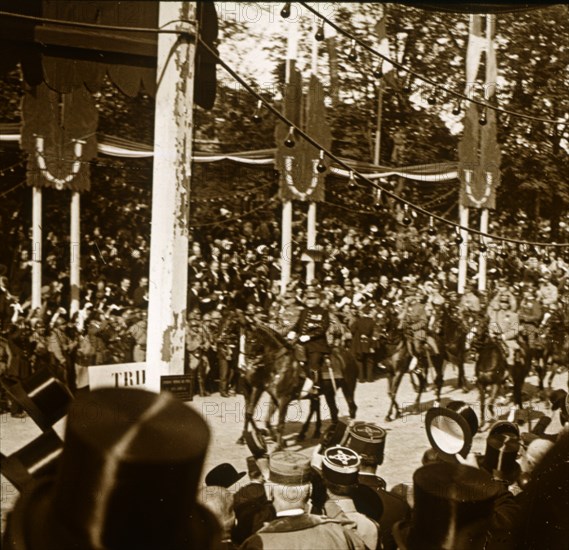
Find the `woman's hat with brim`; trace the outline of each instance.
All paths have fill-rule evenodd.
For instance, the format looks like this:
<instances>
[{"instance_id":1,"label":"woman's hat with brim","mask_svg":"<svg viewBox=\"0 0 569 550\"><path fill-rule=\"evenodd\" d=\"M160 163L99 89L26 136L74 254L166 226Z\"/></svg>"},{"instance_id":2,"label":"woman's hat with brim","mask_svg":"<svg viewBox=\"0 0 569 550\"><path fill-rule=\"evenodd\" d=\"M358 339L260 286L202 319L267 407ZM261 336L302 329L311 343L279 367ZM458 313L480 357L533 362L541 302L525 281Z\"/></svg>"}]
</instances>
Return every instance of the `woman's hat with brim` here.
<instances>
[{"instance_id":1,"label":"woman's hat with brim","mask_svg":"<svg viewBox=\"0 0 569 550\"><path fill-rule=\"evenodd\" d=\"M471 447L473 438L478 429L478 417L472 408L463 401L452 401L444 407L434 407L427 411L425 425L428 438L433 448L439 452L443 458L453 462L456 454L466 457Z\"/></svg>"},{"instance_id":2,"label":"woman's hat with brim","mask_svg":"<svg viewBox=\"0 0 569 550\"><path fill-rule=\"evenodd\" d=\"M482 550L485 546L494 510L494 503L502 489L487 473L470 466L445 462L437 462L420 467L414 472L413 480L414 508L410 519L397 522L393 527L393 536L400 550Z\"/></svg>"},{"instance_id":3,"label":"woman's hat with brim","mask_svg":"<svg viewBox=\"0 0 569 550\"><path fill-rule=\"evenodd\" d=\"M118 550L128 548L156 548L172 550L182 548L210 548L210 542L219 530L215 518L196 502L196 493L210 436L206 422L196 412L168 393L156 394L142 390L106 388L79 395L71 406L67 421L63 450L58 461L57 473L53 476L44 477L21 494L9 519L7 549L32 550L51 548L69 548Z\"/></svg>"}]
</instances>

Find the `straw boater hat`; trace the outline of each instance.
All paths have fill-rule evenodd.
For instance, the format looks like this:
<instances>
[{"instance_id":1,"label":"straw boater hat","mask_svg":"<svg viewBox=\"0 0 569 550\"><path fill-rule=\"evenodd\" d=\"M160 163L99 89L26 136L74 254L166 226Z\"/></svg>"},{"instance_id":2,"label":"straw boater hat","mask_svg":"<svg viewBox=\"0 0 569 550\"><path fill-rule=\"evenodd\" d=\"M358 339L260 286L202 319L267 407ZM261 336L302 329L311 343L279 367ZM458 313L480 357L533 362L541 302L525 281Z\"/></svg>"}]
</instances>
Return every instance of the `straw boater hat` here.
<instances>
[{"instance_id":1,"label":"straw boater hat","mask_svg":"<svg viewBox=\"0 0 569 550\"><path fill-rule=\"evenodd\" d=\"M156 394L137 389L104 388L78 396L69 409L63 449L54 475L43 477L23 491L8 521L4 547L9 550L42 550L47 548L93 550L155 549L212 548L218 529L216 519L196 501L196 493L209 440L209 429L201 416L167 392Z\"/></svg>"},{"instance_id":2,"label":"straw boater hat","mask_svg":"<svg viewBox=\"0 0 569 550\"><path fill-rule=\"evenodd\" d=\"M485 547L490 526L494 511L494 501L501 492L500 486L484 471L468 466L446 462L437 462L420 467L414 472L413 481L414 506L410 520L403 520L396 523L393 528L393 535L400 550L481 550Z\"/></svg>"}]
</instances>

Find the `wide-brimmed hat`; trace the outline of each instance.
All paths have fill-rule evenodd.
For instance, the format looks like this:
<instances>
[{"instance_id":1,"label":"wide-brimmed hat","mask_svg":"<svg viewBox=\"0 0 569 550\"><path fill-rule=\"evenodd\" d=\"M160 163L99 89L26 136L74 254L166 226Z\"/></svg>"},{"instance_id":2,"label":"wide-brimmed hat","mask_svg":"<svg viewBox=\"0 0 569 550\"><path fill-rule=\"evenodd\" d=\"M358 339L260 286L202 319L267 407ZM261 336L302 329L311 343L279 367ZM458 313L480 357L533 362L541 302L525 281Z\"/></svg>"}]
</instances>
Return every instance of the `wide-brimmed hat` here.
<instances>
[{"instance_id":1,"label":"wide-brimmed hat","mask_svg":"<svg viewBox=\"0 0 569 550\"><path fill-rule=\"evenodd\" d=\"M413 479L414 508L410 519L397 522L393 527L393 536L400 550L482 550L485 546L494 510L494 501L502 491L499 485L484 471L468 466L446 462L435 462L421 467L414 472Z\"/></svg>"},{"instance_id":2,"label":"wide-brimmed hat","mask_svg":"<svg viewBox=\"0 0 569 550\"><path fill-rule=\"evenodd\" d=\"M360 456L363 463L373 465L379 465L383 464L386 434L386 431L375 424L364 422L357 422L348 428L348 432L343 445L357 452Z\"/></svg>"},{"instance_id":3,"label":"wide-brimmed hat","mask_svg":"<svg viewBox=\"0 0 569 550\"><path fill-rule=\"evenodd\" d=\"M8 521L8 549L35 550L50 548L80 548L84 550L116 550L128 548L149 549L210 548L219 528L215 517L196 502L196 493L210 436L207 424L200 415L167 392L157 394L137 389L104 388L79 395L69 409L63 448L55 475L42 478L22 492Z\"/></svg>"},{"instance_id":4,"label":"wide-brimmed hat","mask_svg":"<svg viewBox=\"0 0 569 550\"><path fill-rule=\"evenodd\" d=\"M520 438L508 433L498 433L487 436L486 449L484 456L478 457L479 467L489 473L494 479L512 484L518 477L520 473L520 464L516 461L520 447Z\"/></svg>"},{"instance_id":5,"label":"wide-brimmed hat","mask_svg":"<svg viewBox=\"0 0 569 550\"><path fill-rule=\"evenodd\" d=\"M2 385L10 397L23 408L42 431L48 430L66 415L69 406L73 399L73 395L67 386L53 376L48 369L41 369L22 381L13 383L6 379L2 380Z\"/></svg>"},{"instance_id":6,"label":"wide-brimmed hat","mask_svg":"<svg viewBox=\"0 0 569 550\"><path fill-rule=\"evenodd\" d=\"M247 472L238 472L232 464L228 463L223 463L218 465L208 472L205 478L205 484L208 486L218 486L228 488L236 483L245 476Z\"/></svg>"},{"instance_id":7,"label":"wide-brimmed hat","mask_svg":"<svg viewBox=\"0 0 569 550\"><path fill-rule=\"evenodd\" d=\"M452 462L456 454L466 457L471 448L473 437L477 432L479 424L477 415L469 405L461 401L452 401L444 407L433 407L427 411L425 425L427 436L433 448L439 452L442 457Z\"/></svg>"}]
</instances>

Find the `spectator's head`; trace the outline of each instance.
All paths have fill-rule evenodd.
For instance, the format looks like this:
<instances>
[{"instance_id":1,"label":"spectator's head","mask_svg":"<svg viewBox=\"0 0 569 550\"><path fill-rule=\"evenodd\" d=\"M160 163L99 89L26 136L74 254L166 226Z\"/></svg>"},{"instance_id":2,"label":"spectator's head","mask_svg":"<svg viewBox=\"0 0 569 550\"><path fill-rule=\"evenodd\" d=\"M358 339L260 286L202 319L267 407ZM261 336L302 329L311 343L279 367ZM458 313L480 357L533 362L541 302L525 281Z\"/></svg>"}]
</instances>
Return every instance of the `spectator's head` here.
<instances>
[{"instance_id":1,"label":"spectator's head","mask_svg":"<svg viewBox=\"0 0 569 550\"><path fill-rule=\"evenodd\" d=\"M226 488L221 486L209 486L203 490L202 497L202 503L217 519L222 529L222 540L226 540L231 538L231 534L235 524L236 517L233 504L233 493Z\"/></svg>"},{"instance_id":2,"label":"spectator's head","mask_svg":"<svg viewBox=\"0 0 569 550\"><path fill-rule=\"evenodd\" d=\"M305 508L311 494L311 478L312 471L309 457L300 452L288 451L278 451L273 453L269 457L269 475L270 487L272 492L274 509L278 512L292 509Z\"/></svg>"},{"instance_id":3,"label":"spectator's head","mask_svg":"<svg viewBox=\"0 0 569 550\"><path fill-rule=\"evenodd\" d=\"M415 471L413 478L413 496L414 506L411 519L398 522L393 526L393 534L399 548L410 550L481 550L485 547L494 510L494 502L500 491L499 485L494 482L487 473L472 467L444 462L435 462L421 467Z\"/></svg>"},{"instance_id":4,"label":"spectator's head","mask_svg":"<svg viewBox=\"0 0 569 550\"><path fill-rule=\"evenodd\" d=\"M553 442L546 439L538 438L530 442L520 459L520 464L522 472L526 474L530 474L547 453L553 446Z\"/></svg>"},{"instance_id":5,"label":"spectator's head","mask_svg":"<svg viewBox=\"0 0 569 550\"><path fill-rule=\"evenodd\" d=\"M109 550L132 548L147 548L174 549L191 547L210 548L218 530L212 514L196 502L196 493L210 436L208 426L201 416L168 393L154 394L140 389L98 389L76 397L69 409L63 450L58 460L57 475L40 478L21 495L10 518L9 531L15 540L26 540L28 550L44 548L105 548Z\"/></svg>"}]
</instances>

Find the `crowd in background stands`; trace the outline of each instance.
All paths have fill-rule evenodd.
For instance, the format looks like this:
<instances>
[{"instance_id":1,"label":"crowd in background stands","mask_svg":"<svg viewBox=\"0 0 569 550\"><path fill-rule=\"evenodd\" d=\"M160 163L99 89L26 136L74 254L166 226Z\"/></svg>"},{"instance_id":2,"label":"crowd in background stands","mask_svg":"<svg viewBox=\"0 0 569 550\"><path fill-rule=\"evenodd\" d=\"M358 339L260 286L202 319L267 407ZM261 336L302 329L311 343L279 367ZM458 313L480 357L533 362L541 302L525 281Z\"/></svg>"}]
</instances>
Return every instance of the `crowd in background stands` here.
<instances>
[{"instance_id":1,"label":"crowd in background stands","mask_svg":"<svg viewBox=\"0 0 569 550\"><path fill-rule=\"evenodd\" d=\"M79 311L69 318L69 243L54 232L47 232L43 248L42 283L42 307L36 311L31 308L31 277L33 248L30 230L13 218L11 227L4 228L5 246L0 263L0 326L4 339L12 343L12 371L21 377L44 364L54 365L73 388L75 365L91 365L144 360L146 341L146 311L148 303L149 239L127 225L111 230L118 225L85 227L80 252L82 291ZM282 304L301 307L306 264L304 227L296 226L292 247L282 250L278 221L253 223L246 221L238 225L195 231L190 234L188 299L189 325L202 324L202 350L208 354L211 378L218 378L219 362L230 356L234 363L237 344L233 342L229 352L217 353L216 342L221 321L229 309L241 308L281 322L288 314ZM394 217L385 227L367 226L365 230L346 227L342 220L324 220L319 224L316 278L328 305L348 328L358 315L364 302L400 304L409 293L433 284L444 299L457 299L458 248L452 227L440 226L437 234L431 235L416 222L405 225ZM475 300L490 301L499 286L507 286L516 297L516 309L524 287L533 286L543 306L548 307L564 294L569 271L569 259L567 249L515 250L490 243L487 251L488 291L484 297L476 292L478 251L475 242L469 260L469 285ZM292 260L292 275L288 297L280 295L281 257ZM496 222L493 230L512 236L519 228L507 229ZM190 363L195 342L187 355Z\"/></svg>"}]
</instances>

